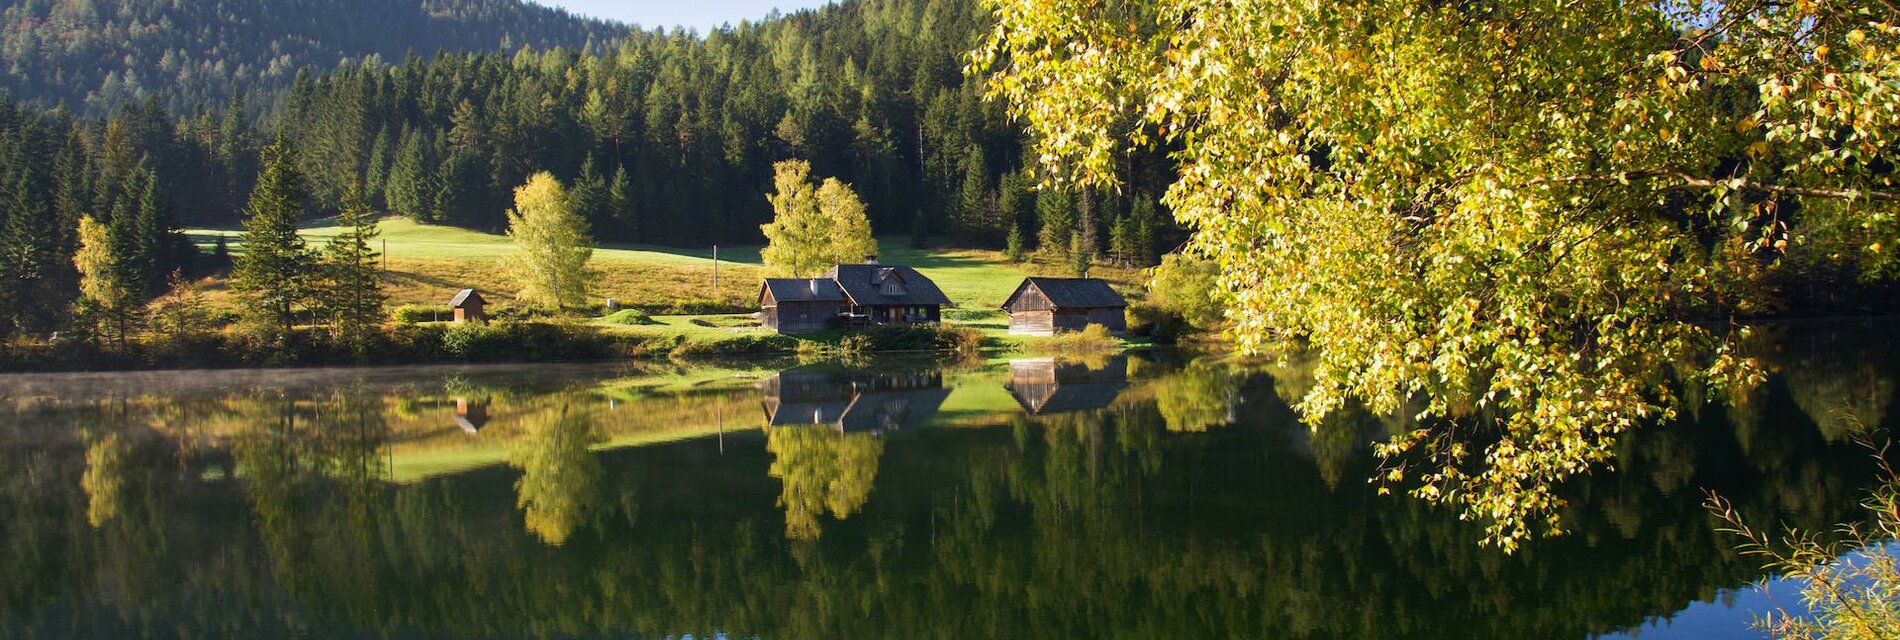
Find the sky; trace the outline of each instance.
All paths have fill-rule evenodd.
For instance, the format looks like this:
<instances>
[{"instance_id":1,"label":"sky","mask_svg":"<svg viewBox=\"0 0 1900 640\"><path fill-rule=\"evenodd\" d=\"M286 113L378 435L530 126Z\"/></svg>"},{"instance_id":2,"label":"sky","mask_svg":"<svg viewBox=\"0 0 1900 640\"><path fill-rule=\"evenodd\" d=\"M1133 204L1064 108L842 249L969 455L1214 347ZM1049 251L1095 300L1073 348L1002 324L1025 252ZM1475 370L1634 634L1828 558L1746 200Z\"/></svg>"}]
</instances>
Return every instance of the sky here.
<instances>
[{"instance_id":1,"label":"sky","mask_svg":"<svg viewBox=\"0 0 1900 640\"><path fill-rule=\"evenodd\" d=\"M573 13L639 24L646 27L683 26L705 32L721 24L736 24L742 20L757 21L776 8L786 13L829 3L824 0L538 0L541 4L562 7Z\"/></svg>"}]
</instances>

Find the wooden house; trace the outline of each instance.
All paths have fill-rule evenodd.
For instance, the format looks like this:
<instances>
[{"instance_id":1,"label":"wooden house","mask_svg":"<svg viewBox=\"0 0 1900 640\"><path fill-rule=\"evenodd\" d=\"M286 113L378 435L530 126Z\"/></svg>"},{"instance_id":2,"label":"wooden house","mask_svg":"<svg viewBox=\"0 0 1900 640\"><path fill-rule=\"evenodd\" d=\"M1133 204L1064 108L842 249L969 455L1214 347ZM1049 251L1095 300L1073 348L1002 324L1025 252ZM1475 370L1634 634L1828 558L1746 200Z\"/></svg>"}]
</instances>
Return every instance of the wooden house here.
<instances>
[{"instance_id":1,"label":"wooden house","mask_svg":"<svg viewBox=\"0 0 1900 640\"><path fill-rule=\"evenodd\" d=\"M1127 360L1125 356L1115 356L1100 368L1091 368L1083 364L1063 362L1053 358L1020 359L1010 361L1010 378L1005 387L1027 413L1038 415L1106 409L1130 386L1127 380Z\"/></svg>"},{"instance_id":2,"label":"wooden house","mask_svg":"<svg viewBox=\"0 0 1900 640\"><path fill-rule=\"evenodd\" d=\"M1056 278L1033 277L1025 279L1001 307L1010 314L1009 333L1021 335L1051 335L1059 331L1079 331L1090 325L1101 325L1114 335L1126 332L1126 301L1103 280L1091 278Z\"/></svg>"},{"instance_id":3,"label":"wooden house","mask_svg":"<svg viewBox=\"0 0 1900 640\"><path fill-rule=\"evenodd\" d=\"M843 291L832 280L818 279L767 279L762 286L760 297L760 324L781 333L798 333L822 330L838 326L845 303Z\"/></svg>"},{"instance_id":4,"label":"wooden house","mask_svg":"<svg viewBox=\"0 0 1900 640\"><path fill-rule=\"evenodd\" d=\"M453 313L453 319L455 323L472 322L484 322L488 320L485 310L486 300L474 289L463 289L454 296L449 303Z\"/></svg>"},{"instance_id":5,"label":"wooden house","mask_svg":"<svg viewBox=\"0 0 1900 640\"><path fill-rule=\"evenodd\" d=\"M873 255L864 264L838 265L816 279L768 279L761 287L759 304L761 325L782 333L809 332L828 328L901 324L927 324L941 322L941 306L950 302L935 283L911 267L879 264Z\"/></svg>"}]
</instances>

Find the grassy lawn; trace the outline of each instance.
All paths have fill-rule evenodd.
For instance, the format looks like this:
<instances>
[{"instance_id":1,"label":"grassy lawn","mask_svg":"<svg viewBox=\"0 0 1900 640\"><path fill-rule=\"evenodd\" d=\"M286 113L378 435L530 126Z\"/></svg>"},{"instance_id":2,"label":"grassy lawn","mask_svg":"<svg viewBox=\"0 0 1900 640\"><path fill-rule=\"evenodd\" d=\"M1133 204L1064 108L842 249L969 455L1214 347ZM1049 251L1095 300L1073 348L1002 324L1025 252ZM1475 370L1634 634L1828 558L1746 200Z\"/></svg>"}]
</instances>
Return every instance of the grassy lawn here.
<instances>
[{"instance_id":1,"label":"grassy lawn","mask_svg":"<svg viewBox=\"0 0 1900 640\"><path fill-rule=\"evenodd\" d=\"M459 289L472 287L497 294L490 301L506 305L515 287L503 269L502 261L515 250L506 236L452 227L420 224L404 218L385 218L378 224L389 270L385 286L392 304L442 304ZM679 301L712 300L743 308L753 307L764 270L760 265L759 246L720 247L719 284L716 297L710 248L687 249L644 245L609 244L595 250L596 265L604 275L595 297L615 299L625 305L664 309ZM952 301L951 320L990 328L1003 325L1003 315L994 311L1026 275L1063 275L1064 266L1037 263L1013 264L999 250L912 248L906 236L880 239L882 262L911 265L933 279ZM220 236L230 236L232 251L242 251L235 241L240 229L193 229L185 231L200 247L209 250ZM1143 277L1138 270L1098 267L1096 274L1130 291L1139 289ZM321 219L302 232L313 245L321 244L342 230Z\"/></svg>"}]
</instances>

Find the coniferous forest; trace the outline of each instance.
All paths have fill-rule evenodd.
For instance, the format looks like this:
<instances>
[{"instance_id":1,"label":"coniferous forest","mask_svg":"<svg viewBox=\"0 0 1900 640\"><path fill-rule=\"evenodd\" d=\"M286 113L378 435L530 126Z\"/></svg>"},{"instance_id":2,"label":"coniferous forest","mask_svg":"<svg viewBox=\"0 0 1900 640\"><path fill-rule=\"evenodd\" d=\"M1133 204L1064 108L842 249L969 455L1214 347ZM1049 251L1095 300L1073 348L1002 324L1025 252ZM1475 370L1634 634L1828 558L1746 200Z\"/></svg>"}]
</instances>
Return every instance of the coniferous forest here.
<instances>
[{"instance_id":1,"label":"coniferous forest","mask_svg":"<svg viewBox=\"0 0 1900 640\"><path fill-rule=\"evenodd\" d=\"M875 232L927 242L998 248L1015 235L1050 252L1145 266L1178 237L1155 201L1171 177L1163 155L1153 152L1124 161L1125 188L1084 192L1038 189L1023 134L965 73L966 56L992 18L975 1L868 0L849 2L705 33L628 29L510 2L430 2L349 12L309 1L269 12L290 36L266 42L222 38L209 24L237 15L236 3L25 3L7 8L10 98L0 108L0 180L10 187L0 218L0 335L56 330L77 293L77 221L88 214L113 230L146 295L159 294L169 273L204 261L176 228L236 225L259 170L259 151L280 138L310 183L310 220L336 213L353 190L376 212L486 231L502 228L510 192L537 171L549 171L575 191L574 201L600 241L685 246L761 243L774 161L809 160L814 175L841 178L863 197ZM407 26L392 31L351 28L360 19ZM98 84L68 68L107 73ZM217 72L166 74L172 68L224 69ZM398 56L384 40L411 44ZM418 42L445 50L423 55ZM54 31L69 43L52 47Z\"/></svg>"}]
</instances>

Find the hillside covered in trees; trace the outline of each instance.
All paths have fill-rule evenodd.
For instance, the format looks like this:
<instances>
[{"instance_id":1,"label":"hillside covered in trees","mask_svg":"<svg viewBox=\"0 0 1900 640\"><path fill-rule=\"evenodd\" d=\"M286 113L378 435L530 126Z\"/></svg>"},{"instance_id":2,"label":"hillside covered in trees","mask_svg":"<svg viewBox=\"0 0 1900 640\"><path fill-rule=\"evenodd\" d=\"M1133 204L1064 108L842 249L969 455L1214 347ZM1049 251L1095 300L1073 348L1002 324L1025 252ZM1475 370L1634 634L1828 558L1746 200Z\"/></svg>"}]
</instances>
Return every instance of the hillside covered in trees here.
<instances>
[{"instance_id":1,"label":"hillside covered in trees","mask_svg":"<svg viewBox=\"0 0 1900 640\"><path fill-rule=\"evenodd\" d=\"M301 68L277 98L259 81L226 105L152 93L94 118L21 100L0 104L0 182L10 186L0 214L0 307L10 310L0 334L55 330L76 294L77 221L88 215L111 230L142 292L155 295L173 270L190 267L196 254L174 229L237 224L256 179L260 149L279 137L310 184L309 219L337 212L353 188L374 212L489 231L501 229L509 193L537 171L549 171L568 187L599 241L693 246L762 243L774 161L808 160L814 178L839 178L861 194L874 230L929 242L1041 251L1051 260L1146 265L1179 237L1155 202L1172 173L1159 152L1123 160L1124 189L1091 191L1037 190L1023 135L963 72L964 58L991 19L974 1L862 0L701 35L632 31L610 48L523 48L510 52L466 52L355 61L328 72ZM9 83L49 82L46 74L18 68Z\"/></svg>"},{"instance_id":2,"label":"hillside covered in trees","mask_svg":"<svg viewBox=\"0 0 1900 640\"><path fill-rule=\"evenodd\" d=\"M624 25L574 16L562 10L516 0L276 0L269 2L234 0L5 0L0 1L0 59L6 60L0 85L15 98L44 106L63 105L77 112L103 114L113 108L155 96L169 110L187 112L202 106L224 104L235 93L253 98L283 89L304 68L328 70L345 61L373 57L397 61L409 52L430 56L439 51L513 50L523 47L608 48L628 31Z\"/></svg>"}]
</instances>

